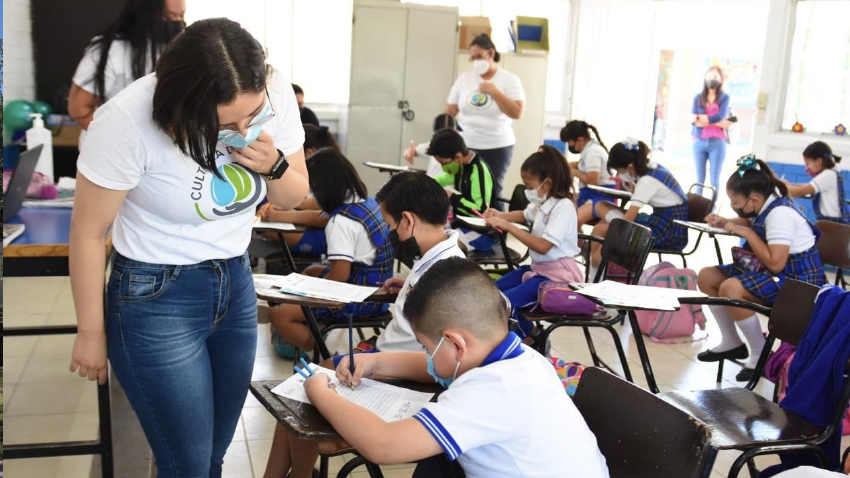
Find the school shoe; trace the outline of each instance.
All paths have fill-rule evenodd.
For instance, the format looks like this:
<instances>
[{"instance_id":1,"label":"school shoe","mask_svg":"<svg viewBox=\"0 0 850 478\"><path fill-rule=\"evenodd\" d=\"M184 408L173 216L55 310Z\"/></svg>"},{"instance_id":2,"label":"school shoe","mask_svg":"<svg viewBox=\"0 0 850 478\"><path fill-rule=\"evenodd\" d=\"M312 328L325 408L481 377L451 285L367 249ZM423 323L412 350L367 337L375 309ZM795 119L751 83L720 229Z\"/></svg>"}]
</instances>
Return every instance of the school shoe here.
<instances>
[{"instance_id":1,"label":"school shoe","mask_svg":"<svg viewBox=\"0 0 850 478\"><path fill-rule=\"evenodd\" d=\"M752 379L755 374L755 369L749 368L744 367L736 376L736 380L740 382L748 382Z\"/></svg>"},{"instance_id":2,"label":"school shoe","mask_svg":"<svg viewBox=\"0 0 850 478\"><path fill-rule=\"evenodd\" d=\"M738 347L722 352L715 352L711 350L704 351L697 355L697 360L705 362L715 362L723 360L745 359L749 357L749 353L745 344L743 344Z\"/></svg>"}]
</instances>

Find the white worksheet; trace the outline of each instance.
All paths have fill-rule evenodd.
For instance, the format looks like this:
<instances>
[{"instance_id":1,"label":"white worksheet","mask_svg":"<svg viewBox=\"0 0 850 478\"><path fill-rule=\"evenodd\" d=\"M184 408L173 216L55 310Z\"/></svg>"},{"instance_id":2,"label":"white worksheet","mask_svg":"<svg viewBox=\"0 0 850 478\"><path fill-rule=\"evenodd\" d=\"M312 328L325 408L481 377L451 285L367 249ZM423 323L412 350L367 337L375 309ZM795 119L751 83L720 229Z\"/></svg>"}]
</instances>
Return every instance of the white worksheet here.
<instances>
[{"instance_id":1,"label":"white worksheet","mask_svg":"<svg viewBox=\"0 0 850 478\"><path fill-rule=\"evenodd\" d=\"M690 221L674 220L674 223L697 230L702 231L709 233L715 234L732 235L732 233L722 228L714 227L704 223L692 222Z\"/></svg>"},{"instance_id":2,"label":"white worksheet","mask_svg":"<svg viewBox=\"0 0 850 478\"><path fill-rule=\"evenodd\" d=\"M704 293L696 291L662 288L646 286L628 285L613 281L607 280L602 282L588 285L576 291L583 295L596 298L603 301L605 305L612 306L618 305L651 310L677 310L680 306L678 298L707 297Z\"/></svg>"},{"instance_id":3,"label":"white worksheet","mask_svg":"<svg viewBox=\"0 0 850 478\"><path fill-rule=\"evenodd\" d=\"M265 229L285 231L296 231L296 226L290 223L275 222L271 222L265 221L258 215L255 219L253 227L259 229Z\"/></svg>"},{"instance_id":4,"label":"white worksheet","mask_svg":"<svg viewBox=\"0 0 850 478\"><path fill-rule=\"evenodd\" d=\"M342 384L336 377L334 371L310 363L311 368L314 372L328 375L338 394L344 398L374 413L389 422L410 418L430 401L434 394L415 391L392 385L364 378L356 388L352 389ZM270 391L280 396L305 403L310 403L303 386L305 379L297 373Z\"/></svg>"},{"instance_id":5,"label":"white worksheet","mask_svg":"<svg viewBox=\"0 0 850 478\"><path fill-rule=\"evenodd\" d=\"M486 219L478 217L461 216L457 216L457 219L470 225L478 227L491 227L486 224ZM527 226L517 223L512 223L516 226L522 230L528 231Z\"/></svg>"},{"instance_id":6,"label":"white worksheet","mask_svg":"<svg viewBox=\"0 0 850 478\"><path fill-rule=\"evenodd\" d=\"M278 276L275 284L280 288L280 292L306 297L310 297L346 303L358 303L362 302L378 290L377 284L373 287L362 286L308 276L296 273L292 273L285 276Z\"/></svg>"}]
</instances>

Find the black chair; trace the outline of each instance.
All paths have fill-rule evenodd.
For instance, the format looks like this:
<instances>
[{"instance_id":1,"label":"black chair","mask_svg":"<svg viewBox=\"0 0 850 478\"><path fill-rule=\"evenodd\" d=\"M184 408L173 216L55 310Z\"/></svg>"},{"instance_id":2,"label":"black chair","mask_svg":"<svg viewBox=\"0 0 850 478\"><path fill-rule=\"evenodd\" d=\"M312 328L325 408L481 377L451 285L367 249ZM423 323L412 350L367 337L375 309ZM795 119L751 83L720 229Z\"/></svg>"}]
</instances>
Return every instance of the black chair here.
<instances>
[{"instance_id":1,"label":"black chair","mask_svg":"<svg viewBox=\"0 0 850 478\"><path fill-rule=\"evenodd\" d=\"M498 233L499 246L489 251L479 251L475 250L466 252L466 258L480 265L485 266L506 267L508 271L516 269L518 265L527 259L529 255L528 249L523 255L507 246L507 233ZM507 205L509 211L525 210L529 203L524 193L525 187L522 185L517 185L514 190L510 199L501 198L497 198L496 201ZM489 228L479 228L466 224L463 226L483 234L494 234L493 230Z\"/></svg>"},{"instance_id":2,"label":"black chair","mask_svg":"<svg viewBox=\"0 0 850 478\"><path fill-rule=\"evenodd\" d=\"M753 460L756 456L772 454L809 453L819 457L822 467L827 466L828 458L819 446L839 431L850 394L850 367L846 368L842 395L836 404L832 422L823 430L798 415L783 408L753 391L760 379L776 338L797 346L811 319L818 287L795 280L789 280L783 286L770 314L767 341L757 364L754 377L744 388L735 388L693 391L676 391L660 394L663 399L707 424L711 431L711 446L718 450L738 450L743 452L733 464L728 476L735 478L746 463L752 477L757 476L758 471Z\"/></svg>"},{"instance_id":3,"label":"black chair","mask_svg":"<svg viewBox=\"0 0 850 478\"><path fill-rule=\"evenodd\" d=\"M588 368L583 373L573 401L596 438L600 450L605 457L611 478L704 478L710 475L716 454L710 443L710 432L706 425L654 395L599 368Z\"/></svg>"},{"instance_id":4,"label":"black chair","mask_svg":"<svg viewBox=\"0 0 850 478\"><path fill-rule=\"evenodd\" d=\"M717 197L717 192L713 187L701 184L692 184L687 193L688 207L688 221L695 222L704 223L707 215L711 213L715 205ZM695 253L705 232L700 230L697 239L692 249L688 252L676 250L653 248L651 252L657 254L660 262L663 255L676 255L682 258L683 263L683 267L687 268L687 261L686 257ZM719 243L716 236L712 236L714 240L716 249L719 250ZM701 188L702 193L700 194L693 192L697 188ZM706 191L710 192L710 197L705 196Z\"/></svg>"},{"instance_id":5,"label":"black chair","mask_svg":"<svg viewBox=\"0 0 850 478\"><path fill-rule=\"evenodd\" d=\"M818 248L822 263L825 265L829 265L837 268L835 285L840 285L843 289L848 289L848 283L844 276L844 269L850 270L850 225L843 224L827 221L818 221L814 224L821 232L821 236L818 242Z\"/></svg>"},{"instance_id":6,"label":"black chair","mask_svg":"<svg viewBox=\"0 0 850 478\"><path fill-rule=\"evenodd\" d=\"M589 329L591 327L600 327L606 329L612 336L622 366L625 380L633 381L623 346L614 325L623 322L628 314L634 332L636 343L650 387L657 390L645 350L645 345L633 312L621 310L615 316L604 311L591 316L566 316L548 313L542 310L526 309L519 312L525 319L537 323L538 327L543 327L544 322L550 324L541 331L539 352L545 354L551 334L560 327L579 327L583 329L586 340L594 365L612 369L597 354ZM619 218L611 222L602 247L602 260L595 278L595 282L609 279L622 281L628 284L636 284L641 274L652 244L651 229ZM619 266L620 271L612 271L611 264Z\"/></svg>"}]
</instances>

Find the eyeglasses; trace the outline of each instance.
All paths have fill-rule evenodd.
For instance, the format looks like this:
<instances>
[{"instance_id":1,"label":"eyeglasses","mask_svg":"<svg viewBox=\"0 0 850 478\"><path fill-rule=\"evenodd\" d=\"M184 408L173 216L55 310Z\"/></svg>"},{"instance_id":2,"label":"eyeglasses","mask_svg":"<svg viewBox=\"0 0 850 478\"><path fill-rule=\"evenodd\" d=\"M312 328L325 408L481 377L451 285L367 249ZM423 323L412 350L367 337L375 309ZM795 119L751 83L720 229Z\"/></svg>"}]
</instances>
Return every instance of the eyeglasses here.
<instances>
[{"instance_id":1,"label":"eyeglasses","mask_svg":"<svg viewBox=\"0 0 850 478\"><path fill-rule=\"evenodd\" d=\"M251 121L246 128L247 129L260 126L272 120L275 116L275 110L266 87L266 101L270 109L269 114L262 118L258 119L256 116L266 109L262 108L259 113L253 117ZM219 141L225 141L240 134L238 131L234 131L225 129L220 132L230 131L229 133L219 139Z\"/></svg>"}]
</instances>

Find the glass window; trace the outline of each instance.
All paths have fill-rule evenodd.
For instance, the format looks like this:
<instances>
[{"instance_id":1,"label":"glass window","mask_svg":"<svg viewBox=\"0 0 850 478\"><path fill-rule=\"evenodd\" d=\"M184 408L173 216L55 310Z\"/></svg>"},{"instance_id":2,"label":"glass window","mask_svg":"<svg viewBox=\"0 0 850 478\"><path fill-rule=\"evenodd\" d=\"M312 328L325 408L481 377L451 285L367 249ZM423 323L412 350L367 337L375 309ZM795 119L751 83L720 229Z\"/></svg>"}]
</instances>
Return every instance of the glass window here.
<instances>
[{"instance_id":1,"label":"glass window","mask_svg":"<svg viewBox=\"0 0 850 478\"><path fill-rule=\"evenodd\" d=\"M850 21L850 0L802 0L797 3L795 24L783 118L781 128L789 131L797 121L805 126L807 131L815 133L830 132L840 123L850 126Z\"/></svg>"}]
</instances>

